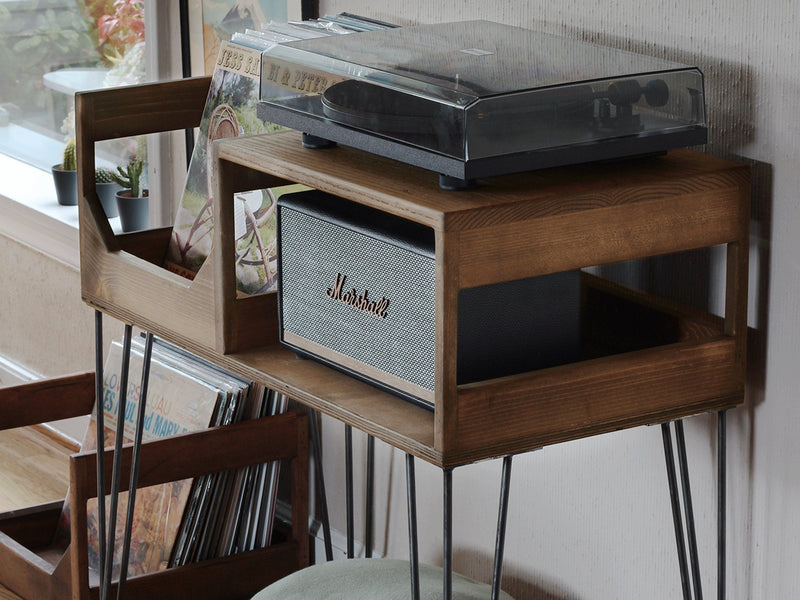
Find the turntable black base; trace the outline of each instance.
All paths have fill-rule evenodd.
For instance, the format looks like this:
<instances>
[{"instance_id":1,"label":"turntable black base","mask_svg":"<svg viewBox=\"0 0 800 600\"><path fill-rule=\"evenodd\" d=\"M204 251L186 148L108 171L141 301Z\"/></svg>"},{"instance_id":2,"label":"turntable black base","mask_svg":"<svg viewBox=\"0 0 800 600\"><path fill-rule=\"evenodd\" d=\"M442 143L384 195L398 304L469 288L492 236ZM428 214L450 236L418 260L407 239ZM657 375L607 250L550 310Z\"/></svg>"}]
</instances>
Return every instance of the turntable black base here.
<instances>
[{"instance_id":1,"label":"turntable black base","mask_svg":"<svg viewBox=\"0 0 800 600\"><path fill-rule=\"evenodd\" d=\"M578 144L477 159L461 159L395 140L370 132L339 124L308 111L307 107L263 102L258 103L258 117L303 132L304 146L316 149L341 144L419 167L439 174L439 182L442 189L457 190L471 188L478 179L559 166L662 153L673 149L707 143L707 129L703 126L692 126L643 135L631 135ZM296 100L307 102L309 98L300 98Z\"/></svg>"}]
</instances>

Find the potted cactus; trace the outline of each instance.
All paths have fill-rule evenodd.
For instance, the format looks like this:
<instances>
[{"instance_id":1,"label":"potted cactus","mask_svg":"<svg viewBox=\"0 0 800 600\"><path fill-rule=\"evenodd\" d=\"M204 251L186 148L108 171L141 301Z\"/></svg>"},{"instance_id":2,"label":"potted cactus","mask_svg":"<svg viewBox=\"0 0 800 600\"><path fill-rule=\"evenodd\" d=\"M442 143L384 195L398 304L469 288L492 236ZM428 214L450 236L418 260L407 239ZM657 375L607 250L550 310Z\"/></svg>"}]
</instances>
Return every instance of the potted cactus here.
<instances>
[{"instance_id":1,"label":"potted cactus","mask_svg":"<svg viewBox=\"0 0 800 600\"><path fill-rule=\"evenodd\" d=\"M61 163L53 166L51 170L53 175L58 203L67 206L77 205L77 166L76 143L74 139L68 142L65 146ZM97 186L97 193L107 217L112 218L118 216L115 194L117 190L121 189L119 185L113 178L114 174L110 169L100 167L95 170L95 179Z\"/></svg>"},{"instance_id":2,"label":"potted cactus","mask_svg":"<svg viewBox=\"0 0 800 600\"><path fill-rule=\"evenodd\" d=\"M51 167L56 191L57 200L60 205L71 206L77 204L77 173L76 144L74 139L68 142L65 147L63 153L62 162Z\"/></svg>"},{"instance_id":3,"label":"potted cactus","mask_svg":"<svg viewBox=\"0 0 800 600\"><path fill-rule=\"evenodd\" d=\"M118 209L116 199L116 193L122 189L120 185L114 179L114 173L109 169L104 167L100 167L95 170L96 191L101 204L107 217L112 218L118 216Z\"/></svg>"},{"instance_id":4,"label":"potted cactus","mask_svg":"<svg viewBox=\"0 0 800 600\"><path fill-rule=\"evenodd\" d=\"M145 164L144 160L134 156L125 167L117 167L117 172L112 174L113 180L123 188L116 192L116 199L122 230L126 232L146 229L149 224L149 205L148 190L142 188L142 183Z\"/></svg>"}]
</instances>

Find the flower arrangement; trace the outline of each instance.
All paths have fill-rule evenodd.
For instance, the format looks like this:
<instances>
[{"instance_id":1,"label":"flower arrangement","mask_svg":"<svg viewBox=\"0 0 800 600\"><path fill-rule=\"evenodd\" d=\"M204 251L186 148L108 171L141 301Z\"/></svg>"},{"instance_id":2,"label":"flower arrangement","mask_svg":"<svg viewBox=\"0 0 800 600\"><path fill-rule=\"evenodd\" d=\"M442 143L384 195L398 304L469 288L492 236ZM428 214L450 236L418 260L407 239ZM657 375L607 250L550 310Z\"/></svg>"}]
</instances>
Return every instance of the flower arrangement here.
<instances>
[{"instance_id":1,"label":"flower arrangement","mask_svg":"<svg viewBox=\"0 0 800 600\"><path fill-rule=\"evenodd\" d=\"M86 3L87 12L89 17L97 23L97 42L102 55L109 63L116 64L133 48L138 44L144 41L144 26L145 22L144 5L143 0L116 0L109 6L108 0L94 0Z\"/></svg>"}]
</instances>

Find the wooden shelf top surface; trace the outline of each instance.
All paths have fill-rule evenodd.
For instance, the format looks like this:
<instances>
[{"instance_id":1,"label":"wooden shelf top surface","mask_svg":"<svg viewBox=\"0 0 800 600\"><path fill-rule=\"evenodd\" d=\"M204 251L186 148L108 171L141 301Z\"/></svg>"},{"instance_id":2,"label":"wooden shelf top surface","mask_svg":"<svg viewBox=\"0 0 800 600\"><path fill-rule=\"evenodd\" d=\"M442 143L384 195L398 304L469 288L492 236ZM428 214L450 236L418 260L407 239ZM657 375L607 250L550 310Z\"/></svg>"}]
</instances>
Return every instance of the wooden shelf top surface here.
<instances>
[{"instance_id":1,"label":"wooden shelf top surface","mask_svg":"<svg viewBox=\"0 0 800 600\"><path fill-rule=\"evenodd\" d=\"M343 147L313 150L302 147L300 134L293 130L278 133L219 141L217 151L220 158L292 182L301 182L323 191L354 200L438 229L461 230L517 220L544 217L680 195L701 193L735 187L747 177L747 166L688 150L677 150L663 155L576 166L567 166L479 180L479 185L471 189L456 192L439 189L436 173L359 150Z\"/></svg>"}]
</instances>

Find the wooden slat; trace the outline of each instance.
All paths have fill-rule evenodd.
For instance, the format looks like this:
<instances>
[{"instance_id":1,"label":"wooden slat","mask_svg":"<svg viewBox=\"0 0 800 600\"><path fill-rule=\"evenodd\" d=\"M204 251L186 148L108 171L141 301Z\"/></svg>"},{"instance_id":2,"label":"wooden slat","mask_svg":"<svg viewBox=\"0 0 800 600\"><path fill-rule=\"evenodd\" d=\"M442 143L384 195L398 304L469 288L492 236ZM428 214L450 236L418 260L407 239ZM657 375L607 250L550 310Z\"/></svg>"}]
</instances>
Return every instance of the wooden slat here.
<instances>
[{"instance_id":1,"label":"wooden slat","mask_svg":"<svg viewBox=\"0 0 800 600\"><path fill-rule=\"evenodd\" d=\"M55 378L50 378L4 388L0 388L0 429L8 429L90 414L94 401L94 373L86 372Z\"/></svg>"},{"instance_id":2,"label":"wooden slat","mask_svg":"<svg viewBox=\"0 0 800 600\"><path fill-rule=\"evenodd\" d=\"M657 423L674 418L723 407L731 407L743 402L744 381L734 362L735 340L727 336L705 343L687 342L553 368L515 378L506 378L489 383L464 385L459 388L460 407L459 438L462 447L476 450L481 447L528 449L632 426Z\"/></svg>"},{"instance_id":3,"label":"wooden slat","mask_svg":"<svg viewBox=\"0 0 800 600\"><path fill-rule=\"evenodd\" d=\"M63 509L64 501L59 500L31 506L17 510L0 513L0 531L1 531L29 549L38 549L48 546L52 541L56 525Z\"/></svg>"},{"instance_id":4,"label":"wooden slat","mask_svg":"<svg viewBox=\"0 0 800 600\"><path fill-rule=\"evenodd\" d=\"M280 415L151 441L142 446L138 484L143 487L190 478L231 468L256 464L268 461L293 457L297 451L296 443L298 414L293 413ZM87 498L96 497L96 452L74 454L71 458L71 466L79 475L84 487L80 491ZM127 444L122 451L121 491L126 491L128 487L132 446ZM106 451L106 476L107 492L110 492L113 449Z\"/></svg>"},{"instance_id":5,"label":"wooden slat","mask_svg":"<svg viewBox=\"0 0 800 600\"><path fill-rule=\"evenodd\" d=\"M225 598L246 600L271 583L306 566L298 561L296 544L289 542L263 549L239 554L226 558L205 561L146 575L129 577L125 587L125 598L129 600L145 600L155 598L190 598L194 600ZM96 600L100 597L98 587L92 587L85 599ZM117 598L117 584L112 582L109 598Z\"/></svg>"},{"instance_id":6,"label":"wooden slat","mask_svg":"<svg viewBox=\"0 0 800 600\"><path fill-rule=\"evenodd\" d=\"M150 83L76 93L76 116L78 121L91 128L91 137L96 141L197 127L201 119L210 82L210 77L198 77L166 82ZM77 108L87 97L91 99L92 112L89 116Z\"/></svg>"},{"instance_id":7,"label":"wooden slat","mask_svg":"<svg viewBox=\"0 0 800 600\"><path fill-rule=\"evenodd\" d=\"M228 353L242 349L262 346L274 340L277 333L277 307L275 293L239 299L237 295L233 196L234 192L271 187L285 183L261 172L245 169L238 165L225 163L225 168L216 168L214 196L220 200L214 203L214 239L211 259L215 284L212 302L216 312L213 322L216 326L214 346L221 352ZM215 153L219 152L221 144L215 144Z\"/></svg>"},{"instance_id":8,"label":"wooden slat","mask_svg":"<svg viewBox=\"0 0 800 600\"><path fill-rule=\"evenodd\" d=\"M386 442L436 464L440 461L442 455L434 450L433 429L433 412L386 393L370 385L311 360L299 358L285 348L277 345L218 357L219 363L282 393L303 404L321 411L330 416L345 422Z\"/></svg>"},{"instance_id":9,"label":"wooden slat","mask_svg":"<svg viewBox=\"0 0 800 600\"><path fill-rule=\"evenodd\" d=\"M736 239L739 232L738 190L732 189L710 194L706 192L662 197L633 203L566 213L461 232L460 243L462 247L459 284L463 287L472 287L545 274L722 244Z\"/></svg>"}]
</instances>

